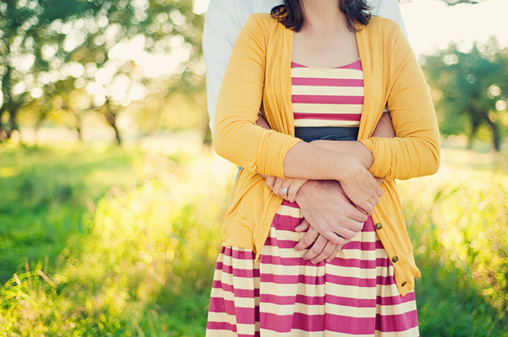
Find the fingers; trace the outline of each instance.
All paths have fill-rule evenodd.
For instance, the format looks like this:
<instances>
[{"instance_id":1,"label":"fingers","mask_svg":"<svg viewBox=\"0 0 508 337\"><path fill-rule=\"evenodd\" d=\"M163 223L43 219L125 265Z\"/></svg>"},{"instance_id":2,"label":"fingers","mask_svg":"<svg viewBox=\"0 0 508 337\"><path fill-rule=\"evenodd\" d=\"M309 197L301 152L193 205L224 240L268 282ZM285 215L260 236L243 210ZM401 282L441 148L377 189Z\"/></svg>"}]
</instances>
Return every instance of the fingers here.
<instances>
[{"instance_id":1,"label":"fingers","mask_svg":"<svg viewBox=\"0 0 508 337\"><path fill-rule=\"evenodd\" d=\"M304 232L308 230L310 226L310 223L304 218L300 224L296 227L295 226L295 231L298 232Z\"/></svg>"},{"instance_id":2,"label":"fingers","mask_svg":"<svg viewBox=\"0 0 508 337\"><path fill-rule=\"evenodd\" d=\"M343 245L335 245L335 247L331 254L326 258L326 262L330 262L337 256L341 249L342 249Z\"/></svg>"},{"instance_id":3,"label":"fingers","mask_svg":"<svg viewBox=\"0 0 508 337\"><path fill-rule=\"evenodd\" d=\"M329 262L337 255L340 250L342 246L343 245L335 245L328 241L319 255L318 255L311 260L312 263L316 264L325 260L326 259L328 263Z\"/></svg>"},{"instance_id":4,"label":"fingers","mask_svg":"<svg viewBox=\"0 0 508 337\"><path fill-rule=\"evenodd\" d=\"M372 215L374 210L374 206L372 201L370 202L364 201L366 202L364 202L360 204L356 206L358 206L364 210L368 215Z\"/></svg>"},{"instance_id":5,"label":"fingers","mask_svg":"<svg viewBox=\"0 0 508 337\"><path fill-rule=\"evenodd\" d=\"M305 234L300 240L297 245L294 246L295 250L300 251L306 249L312 245L316 240L318 238L319 234L316 230L311 227L310 227L308 231Z\"/></svg>"},{"instance_id":6,"label":"fingers","mask_svg":"<svg viewBox=\"0 0 508 337\"><path fill-rule=\"evenodd\" d=\"M273 190L273 186L275 182L276 178L275 176L267 176L266 179L266 184L267 184L269 188Z\"/></svg>"},{"instance_id":7,"label":"fingers","mask_svg":"<svg viewBox=\"0 0 508 337\"><path fill-rule=\"evenodd\" d=\"M312 260L318 257L322 252L329 241L323 236L319 235L316 240L308 250L302 257L303 259L308 260ZM314 264L316 262L310 261ZM331 251L328 252L331 253Z\"/></svg>"},{"instance_id":8,"label":"fingers","mask_svg":"<svg viewBox=\"0 0 508 337\"><path fill-rule=\"evenodd\" d=\"M336 245L327 240L320 235L316 241L313 245L302 257L306 260L311 260L311 263L316 264L325 260L328 262L332 261L337 255L342 248L344 244ZM351 241L347 240L347 242Z\"/></svg>"},{"instance_id":9,"label":"fingers","mask_svg":"<svg viewBox=\"0 0 508 337\"><path fill-rule=\"evenodd\" d=\"M276 178L272 189L274 193L275 194L281 196L280 194L281 190L281 185L282 187L283 180L279 178Z\"/></svg>"},{"instance_id":10,"label":"fingers","mask_svg":"<svg viewBox=\"0 0 508 337\"><path fill-rule=\"evenodd\" d=\"M295 201L296 193L298 190L294 188L290 188L293 186L291 186L288 191L287 194L287 200L292 203L293 202Z\"/></svg>"}]
</instances>

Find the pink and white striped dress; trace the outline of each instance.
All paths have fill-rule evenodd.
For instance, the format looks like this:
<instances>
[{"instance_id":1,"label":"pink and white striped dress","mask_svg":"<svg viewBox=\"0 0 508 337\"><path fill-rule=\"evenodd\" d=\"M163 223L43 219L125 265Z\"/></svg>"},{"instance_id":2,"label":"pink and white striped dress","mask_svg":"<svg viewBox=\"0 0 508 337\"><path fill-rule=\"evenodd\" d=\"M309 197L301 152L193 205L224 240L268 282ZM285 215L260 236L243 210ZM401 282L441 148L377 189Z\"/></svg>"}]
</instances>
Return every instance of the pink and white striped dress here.
<instances>
[{"instance_id":1,"label":"pink and white striped dress","mask_svg":"<svg viewBox=\"0 0 508 337\"><path fill-rule=\"evenodd\" d=\"M324 261L317 264L301 259L304 253L293 248L304 235L293 230L304 218L297 204L284 201L274 217L268 238L257 262L252 251L233 247L223 247L218 258L212 289L206 335L208 337L281 337L342 337L351 336L410 337L419 336L414 291L402 297L397 289L393 274L393 267L378 237L371 217L365 223L362 231L346 245L330 263ZM360 59L350 65L331 69L308 68L292 62L292 96L296 135L304 140L323 139L346 140L356 139L363 101L363 77Z\"/></svg>"}]
</instances>

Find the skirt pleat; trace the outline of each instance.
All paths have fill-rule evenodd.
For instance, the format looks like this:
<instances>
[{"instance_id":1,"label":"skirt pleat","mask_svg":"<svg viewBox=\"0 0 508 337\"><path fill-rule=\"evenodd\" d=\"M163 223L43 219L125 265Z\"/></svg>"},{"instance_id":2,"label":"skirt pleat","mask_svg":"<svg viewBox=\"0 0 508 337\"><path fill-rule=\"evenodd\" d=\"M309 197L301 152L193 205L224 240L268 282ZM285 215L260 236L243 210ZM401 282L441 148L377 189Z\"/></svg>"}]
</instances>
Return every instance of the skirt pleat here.
<instances>
[{"instance_id":1,"label":"skirt pleat","mask_svg":"<svg viewBox=\"0 0 508 337\"><path fill-rule=\"evenodd\" d=\"M235 247L222 247L217 261L212 288L206 337L269 337L273 336L310 337L344 337L349 336L412 337L419 336L415 297L413 291L402 297L396 286L393 267L378 237L370 217L361 232L346 245L332 261L315 264L301 258L306 251L297 251L293 248L304 235L293 230L302 220L301 212L296 203L283 202L274 218L269 235L257 262L252 251Z\"/></svg>"}]
</instances>

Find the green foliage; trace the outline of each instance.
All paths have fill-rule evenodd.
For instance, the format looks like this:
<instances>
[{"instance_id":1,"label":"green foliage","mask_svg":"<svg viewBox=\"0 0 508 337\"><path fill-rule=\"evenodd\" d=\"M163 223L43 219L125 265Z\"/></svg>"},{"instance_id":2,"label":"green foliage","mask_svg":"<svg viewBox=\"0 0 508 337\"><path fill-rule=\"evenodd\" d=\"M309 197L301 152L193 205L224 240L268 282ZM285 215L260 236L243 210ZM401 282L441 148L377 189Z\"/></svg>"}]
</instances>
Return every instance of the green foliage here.
<instances>
[{"instance_id":1,"label":"green foliage","mask_svg":"<svg viewBox=\"0 0 508 337\"><path fill-rule=\"evenodd\" d=\"M53 0L13 0L0 3L0 81L1 85L0 106L0 140L10 137L13 131L19 130L18 117L20 111L31 117L23 119L38 128L46 118L61 115L55 119L81 132L81 114L87 111L94 111L103 115L106 122L114 129L119 144L122 140L116 118L124 111L124 107L137 100L144 99L147 94L169 96L176 92L191 96L204 90L204 79L201 40L204 17L194 12L192 0L149 0L145 1L127 0L86 1L78 0L67 0L63 3ZM153 55L172 54L186 54L173 64L174 69L156 81L159 85L151 83L153 79L145 75L134 54L142 50ZM136 39L142 43L139 49L113 53L114 48Z\"/></svg>"},{"instance_id":2,"label":"green foliage","mask_svg":"<svg viewBox=\"0 0 508 337\"><path fill-rule=\"evenodd\" d=\"M136 186L136 157L119 150L81 148L59 146L59 148L42 148L34 147L0 148L0 190L2 194L0 208L0 281L6 281L26 259L30 261L42 261L46 257L52 262L57 256L71 247L76 240L76 235L90 230L82 222L83 215L95 207L94 203L100 199L111 186Z\"/></svg>"},{"instance_id":3,"label":"green foliage","mask_svg":"<svg viewBox=\"0 0 508 337\"><path fill-rule=\"evenodd\" d=\"M436 54L423 57L423 69L432 88L436 104L441 131L444 135L461 134L467 131L471 143L480 127L487 126L491 131L492 143L495 149L499 151L504 130L508 124L507 118L508 88L508 50L499 48L496 41L492 39L486 44L482 46L474 45L472 49L467 52L461 51L456 44L451 44L448 49L440 51Z\"/></svg>"},{"instance_id":4,"label":"green foliage","mask_svg":"<svg viewBox=\"0 0 508 337\"><path fill-rule=\"evenodd\" d=\"M438 176L400 183L402 199L406 201L403 206L413 241L417 263L422 273L422 278L418 281L416 289L420 321L421 336L507 336L508 317L506 313L508 308L508 236L505 230L508 217L508 177L506 173L508 158L504 155L493 157L488 154L484 154L448 149L445 153L445 160Z\"/></svg>"},{"instance_id":5,"label":"green foliage","mask_svg":"<svg viewBox=\"0 0 508 337\"><path fill-rule=\"evenodd\" d=\"M217 256L221 233L220 218L222 218L231 186L233 168L222 160L207 155L195 163L186 153L174 153L169 156L143 151L140 155L143 159L140 174L143 183L137 188L131 187L131 192L126 193L117 188L111 188L89 213L83 215L82 228L78 229L74 241L79 242L80 250L75 243L66 247L67 252L44 264L23 266L0 290L0 330L10 336L30 336L45 333L52 335L59 332L64 336L202 336L205 323L214 263ZM87 156L84 151L74 155L78 161L69 162L69 167L54 165L52 169L61 174L68 169L86 172ZM107 156L100 159L108 166L111 174L121 174L124 164L121 157L110 159L118 165L109 166ZM103 188L111 185L111 181L95 182ZM106 150L111 157L119 150ZM10 161L24 160L21 154ZM83 181L88 183L89 177L81 175Z\"/></svg>"},{"instance_id":6,"label":"green foliage","mask_svg":"<svg viewBox=\"0 0 508 337\"><path fill-rule=\"evenodd\" d=\"M71 336L203 336L214 263L220 243L222 221L236 168L209 154L186 148L164 153L156 152L154 144L148 144L144 150L134 149L130 156L121 155L118 149L83 148L73 154L70 149L36 148L3 150L2 156L11 166L0 169L3 182L24 166L40 179L31 180L35 190L51 189L61 200L59 208L74 207L84 193L98 200L88 211L81 213L81 228L76 228L73 240L68 241L62 254L44 260L44 254L37 255L21 266L0 291L0 330L10 336L58 335ZM508 216L508 158L445 148L442 169L437 176L399 183L404 210L422 275L416 286L421 336L472 336L507 337L508 310L507 267L508 236L504 233ZM49 183L43 181L51 171L57 176L75 175L75 179ZM32 207L46 199L39 197L19 206L29 213ZM46 221L47 235L58 232L59 222ZM121 186L117 176L141 182ZM19 241L12 244L25 247L40 241L36 236L31 242ZM17 195L14 185L4 185L8 195ZM107 169L86 174L99 166L102 161ZM7 236L16 229L0 226ZM69 186L73 192L69 194L63 186ZM2 256L16 253L4 250ZM58 212L55 206L48 213ZM10 202L9 210L17 205Z\"/></svg>"},{"instance_id":7,"label":"green foliage","mask_svg":"<svg viewBox=\"0 0 508 337\"><path fill-rule=\"evenodd\" d=\"M454 6L460 4L477 4L485 1L487 0L441 0L444 2L448 5L450 6Z\"/></svg>"}]
</instances>

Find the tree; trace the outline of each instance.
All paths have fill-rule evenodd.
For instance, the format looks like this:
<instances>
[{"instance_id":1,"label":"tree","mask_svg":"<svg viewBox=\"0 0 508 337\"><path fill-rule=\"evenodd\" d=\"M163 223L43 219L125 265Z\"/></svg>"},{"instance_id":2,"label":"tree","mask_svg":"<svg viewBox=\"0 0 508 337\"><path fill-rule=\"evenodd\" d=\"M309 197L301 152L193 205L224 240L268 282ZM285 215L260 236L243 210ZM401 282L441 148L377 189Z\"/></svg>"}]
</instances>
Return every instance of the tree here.
<instances>
[{"instance_id":1,"label":"tree","mask_svg":"<svg viewBox=\"0 0 508 337\"><path fill-rule=\"evenodd\" d=\"M1 85L0 106L0 139L9 138L14 131L18 129L17 116L20 109L29 105L36 99L51 103L57 83L65 81L73 88L95 91L93 103L88 108L103 112L109 125L115 128L117 115L131 101L129 96L124 100L112 94L111 87L121 79L128 79L131 86L146 84L146 76L130 76L132 58L110 58L110 52L120 43L125 43L142 36L144 51L154 53L170 53L177 49L185 49L188 54L172 76L185 81L194 76L182 76L187 72L193 73L202 83L204 77L200 75L201 51L200 42L204 16L193 13L193 0L68 0L64 1L50 0L8 0L0 3L0 81ZM120 136L116 128L117 139L120 143ZM45 112L49 109L47 105L43 105ZM172 93L171 89L167 88L167 94Z\"/></svg>"},{"instance_id":2,"label":"tree","mask_svg":"<svg viewBox=\"0 0 508 337\"><path fill-rule=\"evenodd\" d=\"M444 2L448 5L450 6L454 6L460 4L477 4L485 1L487 0L441 0Z\"/></svg>"},{"instance_id":3,"label":"tree","mask_svg":"<svg viewBox=\"0 0 508 337\"><path fill-rule=\"evenodd\" d=\"M495 39L491 39L486 45L480 45L474 44L470 51L465 52L460 50L456 44L451 44L448 49L439 51L436 55L423 56L422 65L432 89L440 122L441 131L444 135L468 133L469 139L468 146L471 146L479 127L484 124L491 130L493 147L496 151L500 150L503 125L501 114L505 113L508 100L508 49L501 50Z\"/></svg>"}]
</instances>

